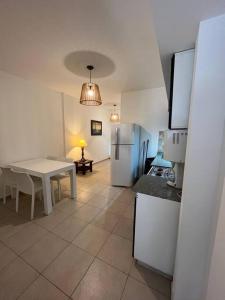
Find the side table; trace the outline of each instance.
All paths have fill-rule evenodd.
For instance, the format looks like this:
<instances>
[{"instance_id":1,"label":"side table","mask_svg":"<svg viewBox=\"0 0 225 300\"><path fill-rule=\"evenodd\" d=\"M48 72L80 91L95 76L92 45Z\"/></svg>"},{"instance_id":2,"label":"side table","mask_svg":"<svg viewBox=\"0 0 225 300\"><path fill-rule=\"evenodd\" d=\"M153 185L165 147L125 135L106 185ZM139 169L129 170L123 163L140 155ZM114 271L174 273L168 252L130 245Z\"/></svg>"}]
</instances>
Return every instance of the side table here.
<instances>
[{"instance_id":1,"label":"side table","mask_svg":"<svg viewBox=\"0 0 225 300\"><path fill-rule=\"evenodd\" d=\"M83 174L84 176L86 173L86 171L88 171L92 172L92 166L93 160L84 160L86 161L76 160L78 161L74 161L74 162L76 166L76 172L77 174L80 170Z\"/></svg>"}]
</instances>

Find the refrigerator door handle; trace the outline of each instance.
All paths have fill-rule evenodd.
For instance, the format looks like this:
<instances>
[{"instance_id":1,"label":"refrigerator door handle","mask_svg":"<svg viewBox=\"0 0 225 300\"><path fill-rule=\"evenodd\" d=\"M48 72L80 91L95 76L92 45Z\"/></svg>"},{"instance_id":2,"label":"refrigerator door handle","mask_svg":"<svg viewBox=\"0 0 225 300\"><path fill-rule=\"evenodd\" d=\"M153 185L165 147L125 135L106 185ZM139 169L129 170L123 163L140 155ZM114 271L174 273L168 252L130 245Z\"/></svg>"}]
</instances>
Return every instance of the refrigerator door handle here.
<instances>
[{"instance_id":1,"label":"refrigerator door handle","mask_svg":"<svg viewBox=\"0 0 225 300\"><path fill-rule=\"evenodd\" d=\"M120 135L120 128L116 127L115 130L116 141L115 150L115 160L119 160L119 149Z\"/></svg>"},{"instance_id":2,"label":"refrigerator door handle","mask_svg":"<svg viewBox=\"0 0 225 300\"><path fill-rule=\"evenodd\" d=\"M115 129L116 143L114 144L119 144L120 142L120 128L116 127Z\"/></svg>"},{"instance_id":3,"label":"refrigerator door handle","mask_svg":"<svg viewBox=\"0 0 225 300\"><path fill-rule=\"evenodd\" d=\"M115 160L119 160L119 146L117 143L115 146Z\"/></svg>"}]
</instances>

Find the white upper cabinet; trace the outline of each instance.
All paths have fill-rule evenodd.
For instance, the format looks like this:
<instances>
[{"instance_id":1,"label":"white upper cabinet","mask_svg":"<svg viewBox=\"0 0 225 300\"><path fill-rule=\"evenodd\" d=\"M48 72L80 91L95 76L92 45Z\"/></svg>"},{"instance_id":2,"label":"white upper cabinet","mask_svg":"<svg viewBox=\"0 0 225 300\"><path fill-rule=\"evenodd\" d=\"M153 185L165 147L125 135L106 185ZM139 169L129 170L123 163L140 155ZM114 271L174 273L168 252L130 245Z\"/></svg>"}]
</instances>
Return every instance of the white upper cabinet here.
<instances>
[{"instance_id":1,"label":"white upper cabinet","mask_svg":"<svg viewBox=\"0 0 225 300\"><path fill-rule=\"evenodd\" d=\"M194 60L194 56L195 50L191 49L174 54L172 62L171 80L170 103L169 128L170 129L184 129L188 128L189 111L191 94Z\"/></svg>"}]
</instances>

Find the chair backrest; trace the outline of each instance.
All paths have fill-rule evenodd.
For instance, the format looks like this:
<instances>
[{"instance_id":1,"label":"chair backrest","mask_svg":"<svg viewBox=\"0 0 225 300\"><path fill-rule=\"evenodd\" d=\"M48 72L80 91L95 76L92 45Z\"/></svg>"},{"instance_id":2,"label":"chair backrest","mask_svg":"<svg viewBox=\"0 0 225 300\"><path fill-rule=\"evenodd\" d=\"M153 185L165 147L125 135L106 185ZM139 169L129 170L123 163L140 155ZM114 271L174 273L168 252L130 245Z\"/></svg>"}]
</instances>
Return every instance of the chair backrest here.
<instances>
[{"instance_id":1,"label":"chair backrest","mask_svg":"<svg viewBox=\"0 0 225 300\"><path fill-rule=\"evenodd\" d=\"M10 185L8 186L15 185L16 183L16 177L14 172L12 172L12 170L8 167L2 167L1 165L1 169L3 182L4 185Z\"/></svg>"},{"instance_id":2,"label":"chair backrest","mask_svg":"<svg viewBox=\"0 0 225 300\"><path fill-rule=\"evenodd\" d=\"M19 190L20 191L28 194L32 194L32 189L34 189L34 185L33 180L32 180L30 175L26 173L18 171L14 169L11 169L15 176L17 187Z\"/></svg>"},{"instance_id":3,"label":"chair backrest","mask_svg":"<svg viewBox=\"0 0 225 300\"><path fill-rule=\"evenodd\" d=\"M63 162L67 162L72 163L73 161L73 159L62 157L47 156L47 159L59 161Z\"/></svg>"},{"instance_id":4,"label":"chair backrest","mask_svg":"<svg viewBox=\"0 0 225 300\"><path fill-rule=\"evenodd\" d=\"M54 156L47 156L47 159L52 160L58 160L58 158Z\"/></svg>"},{"instance_id":5,"label":"chair backrest","mask_svg":"<svg viewBox=\"0 0 225 300\"><path fill-rule=\"evenodd\" d=\"M73 163L73 159L69 158L61 158L60 161L71 163Z\"/></svg>"}]
</instances>

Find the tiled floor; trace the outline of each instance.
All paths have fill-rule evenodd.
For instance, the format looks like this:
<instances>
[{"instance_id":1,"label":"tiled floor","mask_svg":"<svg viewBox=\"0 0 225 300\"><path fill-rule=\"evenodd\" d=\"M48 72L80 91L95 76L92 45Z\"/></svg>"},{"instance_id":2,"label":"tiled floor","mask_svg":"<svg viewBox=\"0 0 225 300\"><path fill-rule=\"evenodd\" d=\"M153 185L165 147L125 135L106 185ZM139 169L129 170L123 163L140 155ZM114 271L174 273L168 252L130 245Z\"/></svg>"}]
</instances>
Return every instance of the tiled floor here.
<instances>
[{"instance_id":1,"label":"tiled floor","mask_svg":"<svg viewBox=\"0 0 225 300\"><path fill-rule=\"evenodd\" d=\"M94 173L77 176L77 183L78 193L76 202L69 199L69 182L63 181L63 190L64 198L57 203L52 214L48 216L43 216L43 203L37 199L35 206L35 220L29 222L30 210L30 198L25 196L21 197L20 206L18 215L14 212L15 206L15 200L8 198L6 206L0 203L0 300L22 299L51 300L69 299L80 300L120 300L170 300L170 281L156 273L135 263L132 257L132 233L134 196L131 190L110 186L109 169L109 161L94 165Z\"/></svg>"}]
</instances>

